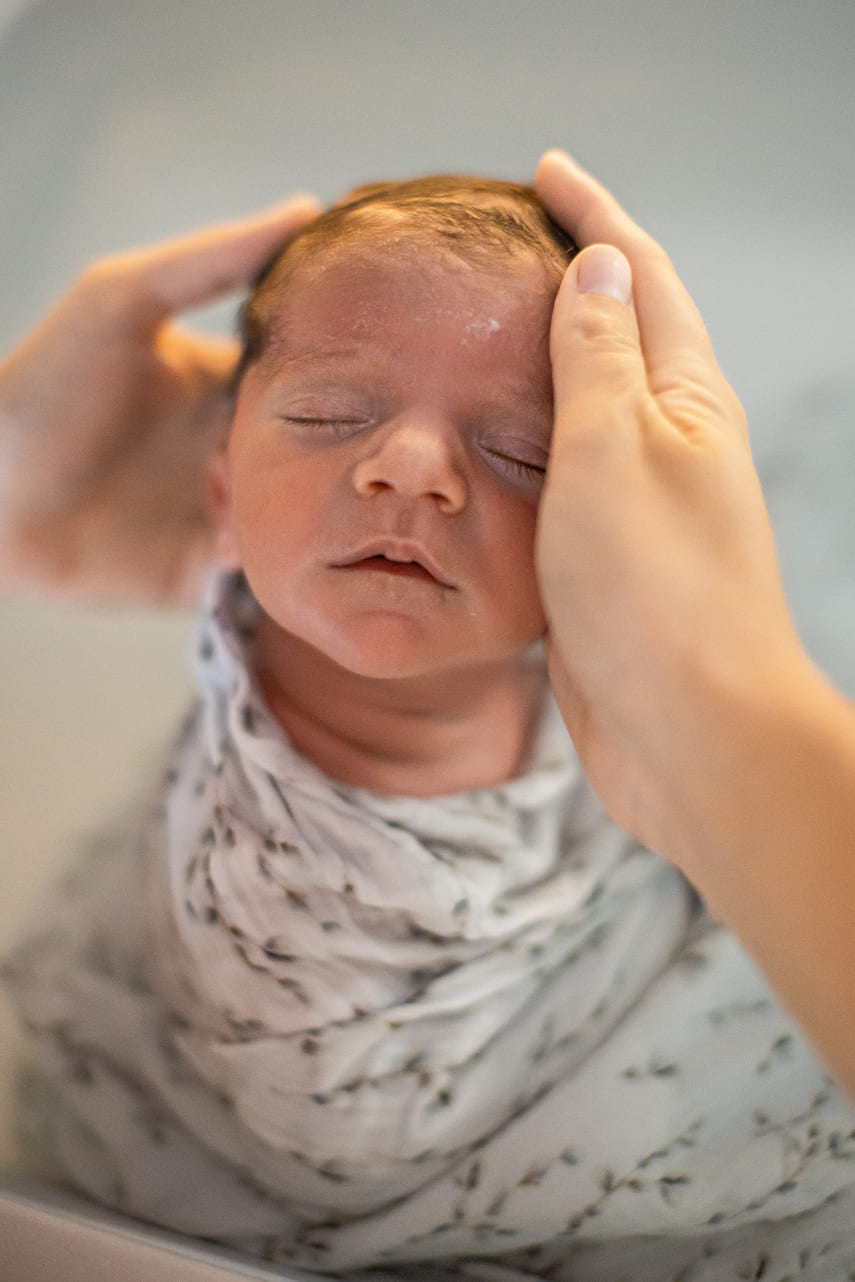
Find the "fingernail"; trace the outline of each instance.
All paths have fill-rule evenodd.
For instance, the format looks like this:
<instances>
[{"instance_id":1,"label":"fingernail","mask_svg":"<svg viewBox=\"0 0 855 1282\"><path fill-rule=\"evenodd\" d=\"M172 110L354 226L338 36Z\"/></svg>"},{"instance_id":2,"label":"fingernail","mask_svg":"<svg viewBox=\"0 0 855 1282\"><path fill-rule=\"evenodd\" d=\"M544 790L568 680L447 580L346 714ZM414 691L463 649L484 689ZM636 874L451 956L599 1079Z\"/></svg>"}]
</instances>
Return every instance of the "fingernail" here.
<instances>
[{"instance_id":1,"label":"fingernail","mask_svg":"<svg viewBox=\"0 0 855 1282\"><path fill-rule=\"evenodd\" d=\"M577 272L577 289L579 293L594 293L612 297L625 304L629 304L632 296L632 278L630 264L621 252L612 247L604 244L587 248L580 257Z\"/></svg>"}]
</instances>

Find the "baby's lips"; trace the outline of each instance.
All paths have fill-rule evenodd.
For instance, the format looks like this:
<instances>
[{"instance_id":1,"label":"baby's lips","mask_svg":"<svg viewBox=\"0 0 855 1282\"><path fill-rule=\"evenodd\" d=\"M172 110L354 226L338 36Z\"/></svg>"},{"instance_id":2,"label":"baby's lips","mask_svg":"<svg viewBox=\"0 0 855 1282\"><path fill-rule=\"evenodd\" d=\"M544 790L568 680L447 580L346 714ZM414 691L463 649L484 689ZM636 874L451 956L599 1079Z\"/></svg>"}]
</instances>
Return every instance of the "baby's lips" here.
<instances>
[{"instance_id":1,"label":"baby's lips","mask_svg":"<svg viewBox=\"0 0 855 1282\"><path fill-rule=\"evenodd\" d=\"M345 568L367 562L384 560L392 564L412 564L421 568L442 587L453 588L454 584L450 580L448 575L423 545L412 540L381 538L366 544L335 563L338 568Z\"/></svg>"}]
</instances>

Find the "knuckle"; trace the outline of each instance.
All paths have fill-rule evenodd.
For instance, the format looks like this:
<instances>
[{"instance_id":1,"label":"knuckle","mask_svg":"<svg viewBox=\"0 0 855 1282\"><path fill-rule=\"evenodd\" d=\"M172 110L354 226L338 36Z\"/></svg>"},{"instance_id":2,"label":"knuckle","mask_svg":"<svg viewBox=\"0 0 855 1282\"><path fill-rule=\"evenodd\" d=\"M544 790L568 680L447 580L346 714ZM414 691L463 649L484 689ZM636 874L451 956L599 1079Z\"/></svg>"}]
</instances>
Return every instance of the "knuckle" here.
<instances>
[{"instance_id":1,"label":"knuckle","mask_svg":"<svg viewBox=\"0 0 855 1282\"><path fill-rule=\"evenodd\" d=\"M637 348L637 338L634 328L627 325L625 305L606 297L588 295L582 304L576 306L567 324L562 326L557 337L560 344L567 343L584 347L611 351L628 352Z\"/></svg>"},{"instance_id":2,"label":"knuckle","mask_svg":"<svg viewBox=\"0 0 855 1282\"><path fill-rule=\"evenodd\" d=\"M664 405L672 408L678 420L682 419L696 423L705 431L727 424L747 440L748 434L747 416L740 400L719 369L702 354L688 350L678 354L671 365L661 368L651 389Z\"/></svg>"}]
</instances>

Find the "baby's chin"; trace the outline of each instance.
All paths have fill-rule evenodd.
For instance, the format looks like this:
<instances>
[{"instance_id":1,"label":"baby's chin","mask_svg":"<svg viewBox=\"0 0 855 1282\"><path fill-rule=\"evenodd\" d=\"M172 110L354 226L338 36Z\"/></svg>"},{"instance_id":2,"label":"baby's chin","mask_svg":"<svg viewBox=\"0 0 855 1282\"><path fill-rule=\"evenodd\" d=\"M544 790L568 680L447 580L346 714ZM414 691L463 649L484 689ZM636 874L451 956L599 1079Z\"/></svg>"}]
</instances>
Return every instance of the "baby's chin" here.
<instances>
[{"instance_id":1,"label":"baby's chin","mask_svg":"<svg viewBox=\"0 0 855 1282\"><path fill-rule=\"evenodd\" d=\"M464 644L452 629L425 629L414 620L396 615L374 615L343 628L287 628L266 614L256 634L256 656L271 677L285 687L296 681L310 683L319 694L327 683L338 686L349 681L377 686L401 687L408 684L434 696L463 687L478 672L481 681L494 671L497 679L506 680L509 672L525 661L540 633L519 645L508 646L507 652L487 655L483 643Z\"/></svg>"},{"instance_id":2,"label":"baby's chin","mask_svg":"<svg viewBox=\"0 0 855 1282\"><path fill-rule=\"evenodd\" d=\"M394 617L387 621L376 619L348 633L329 640L318 649L328 661L353 677L371 681L395 683L409 681L441 680L476 663L478 656L463 649L457 651L445 644L439 646L426 640L410 622Z\"/></svg>"}]
</instances>

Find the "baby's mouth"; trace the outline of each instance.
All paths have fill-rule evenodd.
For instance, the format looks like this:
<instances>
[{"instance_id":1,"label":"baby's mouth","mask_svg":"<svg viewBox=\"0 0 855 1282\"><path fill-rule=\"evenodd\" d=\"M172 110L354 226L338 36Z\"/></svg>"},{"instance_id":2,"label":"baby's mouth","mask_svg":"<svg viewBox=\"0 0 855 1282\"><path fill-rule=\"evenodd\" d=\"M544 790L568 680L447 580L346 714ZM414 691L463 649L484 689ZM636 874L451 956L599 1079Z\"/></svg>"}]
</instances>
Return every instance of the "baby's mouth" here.
<instances>
[{"instance_id":1,"label":"baby's mouth","mask_svg":"<svg viewBox=\"0 0 855 1282\"><path fill-rule=\"evenodd\" d=\"M438 585L443 588L454 587L428 552L412 541L382 539L364 546L335 564L334 568L345 569L362 573L409 579Z\"/></svg>"},{"instance_id":2,"label":"baby's mouth","mask_svg":"<svg viewBox=\"0 0 855 1282\"><path fill-rule=\"evenodd\" d=\"M376 554L358 561L347 567L354 570L371 571L387 574L397 577L406 577L428 581L435 583L439 582L433 574L418 561L400 561L391 559L382 554Z\"/></svg>"},{"instance_id":3,"label":"baby's mouth","mask_svg":"<svg viewBox=\"0 0 855 1282\"><path fill-rule=\"evenodd\" d=\"M349 568L354 569L377 570L379 573L390 574L403 578L418 578L429 579L429 582L435 583L439 580L419 562L397 562L380 553L375 556L365 556L365 558Z\"/></svg>"}]
</instances>

